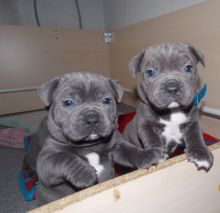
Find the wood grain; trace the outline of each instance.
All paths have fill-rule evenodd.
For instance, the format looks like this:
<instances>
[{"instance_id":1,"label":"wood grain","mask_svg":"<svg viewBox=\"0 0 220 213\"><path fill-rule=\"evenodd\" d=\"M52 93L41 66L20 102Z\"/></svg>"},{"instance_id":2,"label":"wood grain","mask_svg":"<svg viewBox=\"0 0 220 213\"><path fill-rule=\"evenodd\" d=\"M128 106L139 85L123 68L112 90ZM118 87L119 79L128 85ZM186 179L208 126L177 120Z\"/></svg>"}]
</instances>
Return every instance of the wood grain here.
<instances>
[{"instance_id":1,"label":"wood grain","mask_svg":"<svg viewBox=\"0 0 220 213\"><path fill-rule=\"evenodd\" d=\"M102 74L106 76L110 76L109 67L109 56L108 45L102 41L102 33L97 31L89 30L60 29L24 26L2 26L0 28L0 88L2 89L38 86L57 75L72 71L90 71ZM8 99L5 95L0 95L0 99L5 101L3 105L0 105L0 114L16 112L22 111L27 109L31 110L41 107L40 100L36 100L36 95L30 96L29 93L18 94L8 95ZM27 94L26 100L25 99L19 100L20 96L26 96L23 94ZM12 104L10 103L13 102L12 96L16 99L16 103Z\"/></svg>"},{"instance_id":2,"label":"wood grain","mask_svg":"<svg viewBox=\"0 0 220 213\"><path fill-rule=\"evenodd\" d=\"M187 162L185 155L182 155L171 159L161 164L156 169L155 167L148 170L138 170L133 172L95 186L69 196L31 211L29 213L53 213L51 212L68 213L72 212L79 213L89 213L93 212L100 213L106 212L107 213L121 213L125 212L129 213L156 212L161 212L161 208L166 213L183 213L188 212L192 213L203 212L215 213L220 211L220 203L219 205L220 194L218 190L220 173L220 143L210 146L215 158L215 162L211 170L207 173L203 171L197 171L195 167L192 163ZM115 199L115 194L117 194L117 199Z\"/></svg>"}]
</instances>

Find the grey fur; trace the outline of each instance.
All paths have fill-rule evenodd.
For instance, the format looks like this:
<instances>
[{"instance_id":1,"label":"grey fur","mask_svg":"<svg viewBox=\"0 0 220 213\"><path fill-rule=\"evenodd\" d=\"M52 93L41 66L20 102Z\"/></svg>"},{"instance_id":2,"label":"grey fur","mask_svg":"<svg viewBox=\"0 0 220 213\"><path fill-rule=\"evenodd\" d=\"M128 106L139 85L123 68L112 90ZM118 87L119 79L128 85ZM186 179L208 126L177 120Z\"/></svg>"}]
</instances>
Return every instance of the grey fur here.
<instances>
[{"instance_id":1,"label":"grey fur","mask_svg":"<svg viewBox=\"0 0 220 213\"><path fill-rule=\"evenodd\" d=\"M167 43L151 46L141 53L131 59L129 66L131 72L134 77L139 72L138 84L137 89L141 100L135 117L125 130L124 134L126 139L136 146L148 150L149 154L148 162L148 168L153 165L167 158L168 155L174 151L180 142L185 145L185 152L189 160L196 164L198 168L209 170L213 163L213 156L206 146L203 139L199 120L198 107L193 105L193 100L197 91L198 79L197 64L200 62L205 67L204 57L202 53L191 45L187 43ZM185 72L186 65L190 65L192 72ZM172 134L177 134L176 140L172 140ZM173 129L170 135L170 140L165 136ZM151 72L148 69L153 69L154 76L150 76ZM178 121L179 118L183 118L183 121ZM177 138L181 135L181 139ZM171 125L170 121L174 123Z\"/></svg>"},{"instance_id":2,"label":"grey fur","mask_svg":"<svg viewBox=\"0 0 220 213\"><path fill-rule=\"evenodd\" d=\"M53 79L41 86L38 92L43 102L50 107L47 118L43 120L37 133L33 136L30 148L23 161L23 169L25 174L29 176L37 174L39 179L39 186L38 195L40 205L57 199L85 188L114 177L114 170L113 166L114 162L128 167L135 168L145 167L146 152L126 142L117 131L117 102L120 102L123 94L121 86L115 82L99 75L88 73L82 73L70 73ZM89 162L87 156L92 153L98 154L100 162L104 169L98 176L95 169ZM72 100L75 105L68 107L64 105L64 100ZM104 97L110 98L110 103L106 104L102 102Z\"/></svg>"}]
</instances>

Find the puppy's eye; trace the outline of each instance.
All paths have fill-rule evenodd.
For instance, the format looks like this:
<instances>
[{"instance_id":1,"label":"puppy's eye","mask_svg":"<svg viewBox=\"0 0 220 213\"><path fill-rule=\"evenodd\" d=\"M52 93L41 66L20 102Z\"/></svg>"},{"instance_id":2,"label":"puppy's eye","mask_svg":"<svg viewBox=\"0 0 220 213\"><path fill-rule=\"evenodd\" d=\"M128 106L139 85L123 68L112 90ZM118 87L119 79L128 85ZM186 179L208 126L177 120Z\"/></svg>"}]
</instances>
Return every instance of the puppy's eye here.
<instances>
[{"instance_id":1,"label":"puppy's eye","mask_svg":"<svg viewBox=\"0 0 220 213\"><path fill-rule=\"evenodd\" d=\"M185 65L183 68L183 72L187 73L191 73L195 70L194 69L192 65Z\"/></svg>"},{"instance_id":2,"label":"puppy's eye","mask_svg":"<svg viewBox=\"0 0 220 213\"><path fill-rule=\"evenodd\" d=\"M155 69L151 68L147 70L146 69L146 73L148 77L156 77L157 75L157 71Z\"/></svg>"},{"instance_id":3,"label":"puppy's eye","mask_svg":"<svg viewBox=\"0 0 220 213\"><path fill-rule=\"evenodd\" d=\"M111 103L111 99L106 97L104 97L101 99L101 103L105 105L107 105Z\"/></svg>"},{"instance_id":4,"label":"puppy's eye","mask_svg":"<svg viewBox=\"0 0 220 213\"><path fill-rule=\"evenodd\" d=\"M75 102L74 101L70 99L67 99L62 102L62 103L64 107L70 107L75 105Z\"/></svg>"}]
</instances>

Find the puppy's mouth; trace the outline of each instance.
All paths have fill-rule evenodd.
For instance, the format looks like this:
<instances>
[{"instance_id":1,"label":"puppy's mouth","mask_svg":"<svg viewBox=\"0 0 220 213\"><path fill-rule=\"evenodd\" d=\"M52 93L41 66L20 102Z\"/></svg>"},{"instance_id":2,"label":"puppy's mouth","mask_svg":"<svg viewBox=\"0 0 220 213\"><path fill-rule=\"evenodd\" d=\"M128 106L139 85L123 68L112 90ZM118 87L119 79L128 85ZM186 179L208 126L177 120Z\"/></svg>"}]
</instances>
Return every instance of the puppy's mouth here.
<instances>
[{"instance_id":1,"label":"puppy's mouth","mask_svg":"<svg viewBox=\"0 0 220 213\"><path fill-rule=\"evenodd\" d=\"M174 101L172 102L166 107L171 109L175 108L178 108L180 106L179 103L178 103Z\"/></svg>"},{"instance_id":2,"label":"puppy's mouth","mask_svg":"<svg viewBox=\"0 0 220 213\"><path fill-rule=\"evenodd\" d=\"M111 134L111 132L109 136L109 134L102 134L94 130L93 130L86 136L85 136L83 140L87 142L96 143L94 142L101 141L105 141L106 138L110 138L109 137Z\"/></svg>"},{"instance_id":3,"label":"puppy's mouth","mask_svg":"<svg viewBox=\"0 0 220 213\"><path fill-rule=\"evenodd\" d=\"M161 89L152 91L153 95L149 96L149 101L152 106L158 110L174 109L179 108L183 109L187 108L192 105L193 100L194 98L195 92L188 89L187 91L186 86L182 85L177 89L179 90L171 90L173 89L171 86L170 90L167 91L162 84L160 88Z\"/></svg>"},{"instance_id":4,"label":"puppy's mouth","mask_svg":"<svg viewBox=\"0 0 220 213\"><path fill-rule=\"evenodd\" d=\"M194 97L195 96L191 95L187 97L176 97L178 98L172 97L168 97L164 95L163 96L159 96L161 97L160 99L156 98L149 100L149 102L154 109L161 111L159 110L173 109L182 108L180 109L185 109L191 106L193 102Z\"/></svg>"},{"instance_id":5,"label":"puppy's mouth","mask_svg":"<svg viewBox=\"0 0 220 213\"><path fill-rule=\"evenodd\" d=\"M88 135L85 139L85 140L92 141L96 140L100 138L100 135L99 135L95 133L92 133Z\"/></svg>"},{"instance_id":6,"label":"puppy's mouth","mask_svg":"<svg viewBox=\"0 0 220 213\"><path fill-rule=\"evenodd\" d=\"M183 109L188 107L191 106L193 99L191 98L188 99L183 101L184 100L172 99L164 103L157 103L156 101L152 103L154 107L156 107L158 109L162 110L166 109L170 109L183 108Z\"/></svg>"},{"instance_id":7,"label":"puppy's mouth","mask_svg":"<svg viewBox=\"0 0 220 213\"><path fill-rule=\"evenodd\" d=\"M104 135L99 134L93 131L92 131L87 135L76 138L72 138L71 136L65 135L65 136L69 142L70 142L72 146L78 147L82 147L93 146L98 144L107 142L111 136L111 134L109 135L104 136Z\"/></svg>"},{"instance_id":8,"label":"puppy's mouth","mask_svg":"<svg viewBox=\"0 0 220 213\"><path fill-rule=\"evenodd\" d=\"M105 121L103 117L98 117L96 122L96 117L92 116L94 114L89 114L87 122L85 120L83 116L85 115L81 115L81 119L77 119L77 122L71 123L67 123L67 125L63 127L63 134L69 143L78 147L83 146L87 146L94 145L100 143L105 143L112 133L114 129L110 122Z\"/></svg>"}]
</instances>

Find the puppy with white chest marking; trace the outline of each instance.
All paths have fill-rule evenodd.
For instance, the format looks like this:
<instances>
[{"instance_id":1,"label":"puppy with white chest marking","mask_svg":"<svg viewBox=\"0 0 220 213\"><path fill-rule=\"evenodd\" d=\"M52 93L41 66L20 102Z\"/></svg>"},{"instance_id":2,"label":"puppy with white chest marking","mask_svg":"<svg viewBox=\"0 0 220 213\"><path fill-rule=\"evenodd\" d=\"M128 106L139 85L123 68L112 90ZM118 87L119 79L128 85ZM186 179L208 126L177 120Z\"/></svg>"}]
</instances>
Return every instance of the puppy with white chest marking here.
<instances>
[{"instance_id":1,"label":"puppy with white chest marking","mask_svg":"<svg viewBox=\"0 0 220 213\"><path fill-rule=\"evenodd\" d=\"M137 56L133 57L129 65L131 72L134 76L139 72L138 84L137 88L140 99L140 103L135 117L125 130L124 136L133 144L149 151L148 164L148 168L151 166L160 162L167 158L169 154L173 153L179 144L185 144L185 152L189 160L195 164L198 168L209 170L213 163L213 156L206 146L203 139L199 119L198 107L193 104L194 97L197 93L198 79L197 64L200 62L204 67L204 57L201 52L188 43L167 43L151 46Z\"/></svg>"},{"instance_id":2,"label":"puppy with white chest marking","mask_svg":"<svg viewBox=\"0 0 220 213\"><path fill-rule=\"evenodd\" d=\"M100 75L88 73L79 73L70 73L53 79L41 86L38 91L41 98L46 106L50 106L47 118L45 118L36 134L32 137L30 148L23 161L23 171L25 175L30 177L37 174L39 180L38 197L40 204L47 203L95 184L109 179L114 177L114 163L133 168L145 167L146 152L126 142L117 131L117 102L120 102L123 94L123 90L121 86L115 82Z\"/></svg>"}]
</instances>

